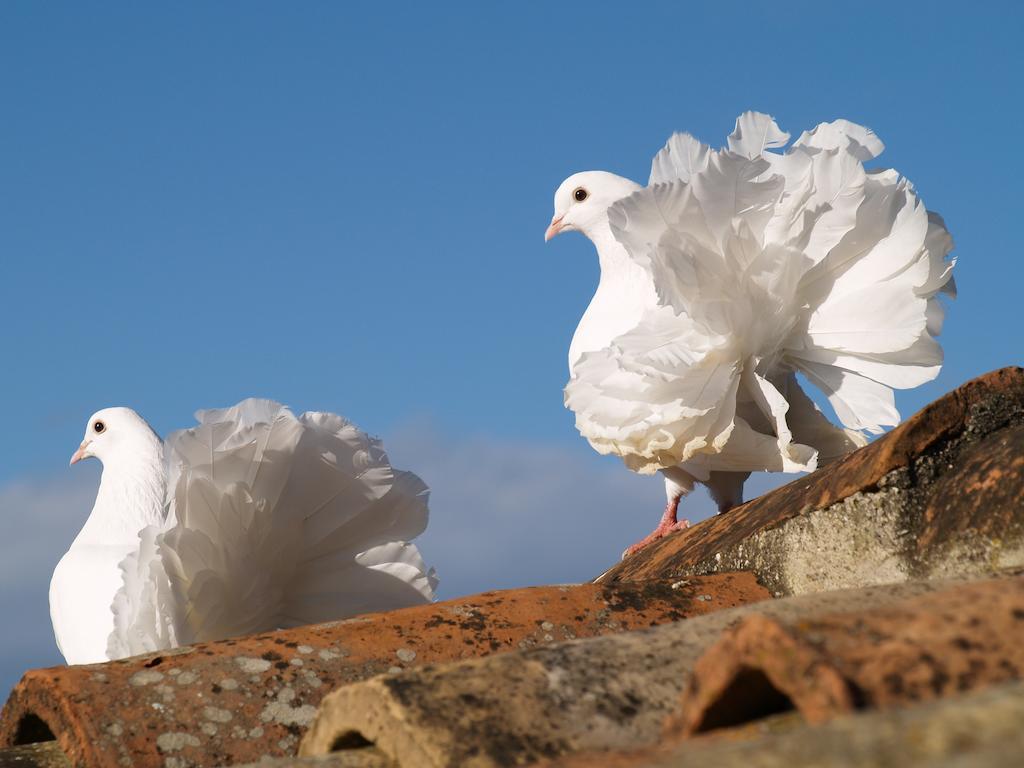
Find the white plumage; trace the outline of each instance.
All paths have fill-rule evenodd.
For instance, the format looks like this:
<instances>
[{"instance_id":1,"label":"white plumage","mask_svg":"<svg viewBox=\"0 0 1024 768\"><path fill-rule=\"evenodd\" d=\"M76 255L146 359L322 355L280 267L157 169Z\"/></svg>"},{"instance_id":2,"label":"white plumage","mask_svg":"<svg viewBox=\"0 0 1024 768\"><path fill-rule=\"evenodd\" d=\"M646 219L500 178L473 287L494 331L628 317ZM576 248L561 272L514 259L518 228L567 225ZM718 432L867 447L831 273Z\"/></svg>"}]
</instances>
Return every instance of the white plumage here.
<instances>
[{"instance_id":1,"label":"white plumage","mask_svg":"<svg viewBox=\"0 0 1024 768\"><path fill-rule=\"evenodd\" d=\"M197 412L198 426L171 434L165 445L142 418L129 408L107 408L91 417L84 439L72 462L92 455L105 465L95 505L83 529L56 568L50 587L51 615L58 646L69 663L90 663L190 644L432 601L436 579L410 541L425 529L428 517L426 485L414 474L393 469L381 445L341 417L330 413L305 413L298 418L277 402L249 399L232 408Z\"/></svg>"},{"instance_id":2,"label":"white plumage","mask_svg":"<svg viewBox=\"0 0 1024 768\"><path fill-rule=\"evenodd\" d=\"M601 268L600 285L573 338L565 404L575 412L577 428L599 453L619 455L630 469L643 473L665 473L670 505L653 539L675 527L675 503L696 481L708 484L722 511L740 501L742 484L750 471L806 471L866 443L866 435L899 422L892 389L914 387L937 376L943 357L936 339L944 316L938 293L953 294L951 240L940 216L926 210L909 182L893 170L863 168L884 149L881 141L868 129L843 120L822 124L782 151L789 138L769 116L750 112L739 117L726 149L714 150L686 134L675 134L654 159L647 188L605 172L578 173L563 182L555 196L555 215L546 237L568 230L582 231L597 247ZM799 386L798 372L825 394L844 427L832 425Z\"/></svg>"}]
</instances>

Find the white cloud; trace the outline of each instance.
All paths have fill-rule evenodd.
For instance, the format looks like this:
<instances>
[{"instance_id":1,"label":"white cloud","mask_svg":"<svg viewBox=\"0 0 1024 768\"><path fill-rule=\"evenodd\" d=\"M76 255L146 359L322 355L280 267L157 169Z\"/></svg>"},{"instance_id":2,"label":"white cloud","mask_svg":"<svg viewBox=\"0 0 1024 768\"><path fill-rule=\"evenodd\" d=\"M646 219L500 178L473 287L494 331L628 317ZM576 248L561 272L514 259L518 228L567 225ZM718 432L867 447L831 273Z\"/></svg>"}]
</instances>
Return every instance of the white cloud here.
<instances>
[{"instance_id":1,"label":"white cloud","mask_svg":"<svg viewBox=\"0 0 1024 768\"><path fill-rule=\"evenodd\" d=\"M4 695L26 669L63 663L53 638L48 609L48 586L53 569L74 538L91 509L98 483L98 464L91 470L83 468L54 477L26 478L0 488L0 519L4 533L0 543L0 615L5 616L3 633L0 637L0 696Z\"/></svg>"}]
</instances>

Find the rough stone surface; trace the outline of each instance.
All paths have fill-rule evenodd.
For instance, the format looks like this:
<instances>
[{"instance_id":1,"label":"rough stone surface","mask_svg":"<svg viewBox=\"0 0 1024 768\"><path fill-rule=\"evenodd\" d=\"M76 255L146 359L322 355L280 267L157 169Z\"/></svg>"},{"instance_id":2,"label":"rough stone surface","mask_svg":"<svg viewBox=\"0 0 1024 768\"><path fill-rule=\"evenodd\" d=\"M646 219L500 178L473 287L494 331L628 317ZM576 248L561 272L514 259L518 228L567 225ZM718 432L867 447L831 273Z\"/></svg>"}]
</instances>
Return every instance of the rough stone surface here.
<instances>
[{"instance_id":1,"label":"rough stone surface","mask_svg":"<svg viewBox=\"0 0 1024 768\"><path fill-rule=\"evenodd\" d=\"M42 743L26 745L4 749L0 749L0 768L70 768L70 763L64 753L56 743L51 741Z\"/></svg>"},{"instance_id":2,"label":"rough stone surface","mask_svg":"<svg viewBox=\"0 0 1024 768\"><path fill-rule=\"evenodd\" d=\"M180 768L254 761L262 757L293 754L322 697L337 686L410 666L462 659L650 626L768 598L768 593L748 574L731 574L691 580L685 584L581 585L492 592L448 602L261 635L206 644L105 664L30 671L15 688L0 717L0 747L57 739L74 765L94 767L159 764L168 759ZM706 593L714 596L711 602L695 599Z\"/></svg>"},{"instance_id":3,"label":"rough stone surface","mask_svg":"<svg viewBox=\"0 0 1024 768\"><path fill-rule=\"evenodd\" d=\"M844 716L820 726L808 726L797 720L769 722L740 739L702 737L679 743L666 743L655 749L630 753L585 753L541 764L545 768L682 768L686 766L706 766L710 768L795 768L806 765L816 768L1019 768L1024 750L1024 683L1018 682L903 709Z\"/></svg>"},{"instance_id":4,"label":"rough stone surface","mask_svg":"<svg viewBox=\"0 0 1024 768\"><path fill-rule=\"evenodd\" d=\"M301 744L300 755L328 754L340 741L374 745L402 766L495 766L522 764L583 750L609 750L634 748L656 742L667 716L675 712L696 660L717 641L722 631L755 612L787 623L823 614L871 610L900 605L909 598L939 590L949 590L964 582L930 582L880 586L848 591L800 596L721 611L648 630L553 645L516 654L412 670L398 676L382 677L340 689L324 699L316 719Z\"/></svg>"},{"instance_id":5,"label":"rough stone surface","mask_svg":"<svg viewBox=\"0 0 1024 768\"><path fill-rule=\"evenodd\" d=\"M290 756L283 758L269 759L239 767L240 768L403 768L374 747L367 747L356 750L335 752L324 755L309 757Z\"/></svg>"},{"instance_id":6,"label":"rough stone surface","mask_svg":"<svg viewBox=\"0 0 1024 768\"><path fill-rule=\"evenodd\" d=\"M651 578L671 578L734 570L751 570L778 596L967 573L987 573L1024 564L1024 369L1013 367L987 374L944 396L880 439L845 458L737 508L669 536L621 562L597 579L602 583Z\"/></svg>"},{"instance_id":7,"label":"rough stone surface","mask_svg":"<svg viewBox=\"0 0 1024 768\"><path fill-rule=\"evenodd\" d=\"M755 615L729 630L697 663L681 702L681 712L673 728L687 735L743 725L777 711L796 708L808 722L817 723L858 708L887 709L1021 679L1024 662L1024 577L963 585L891 606L787 622Z\"/></svg>"}]
</instances>

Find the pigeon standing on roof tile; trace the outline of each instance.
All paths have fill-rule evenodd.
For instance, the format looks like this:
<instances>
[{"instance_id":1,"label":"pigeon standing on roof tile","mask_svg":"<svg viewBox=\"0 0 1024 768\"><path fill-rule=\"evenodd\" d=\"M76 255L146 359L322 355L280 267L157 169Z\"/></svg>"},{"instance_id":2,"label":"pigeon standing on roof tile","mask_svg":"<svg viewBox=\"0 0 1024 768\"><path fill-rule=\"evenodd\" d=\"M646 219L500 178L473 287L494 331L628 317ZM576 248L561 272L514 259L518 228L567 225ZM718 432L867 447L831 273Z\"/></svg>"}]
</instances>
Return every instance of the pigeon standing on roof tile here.
<instances>
[{"instance_id":1,"label":"pigeon standing on roof tile","mask_svg":"<svg viewBox=\"0 0 1024 768\"><path fill-rule=\"evenodd\" d=\"M336 414L308 412L298 417L277 402L249 399L229 409L198 411L198 426L171 434L165 445L147 423L130 408L107 408L90 417L84 439L70 462L96 456L104 466L95 506L80 533L55 569L50 588L51 616L58 646L70 664L92 663L194 643L336 619L357 614L430 602L437 581L410 540L426 529L428 489L416 475L392 468L381 444Z\"/></svg>"},{"instance_id":2,"label":"pigeon standing on roof tile","mask_svg":"<svg viewBox=\"0 0 1024 768\"><path fill-rule=\"evenodd\" d=\"M941 217L926 210L910 182L891 169L864 169L884 146L871 130L844 120L818 125L784 150L789 138L768 115L748 112L739 117L725 149L715 150L686 134L675 134L655 158L647 187L606 172L580 172L563 181L554 197L555 214L544 239L565 231L580 231L596 245L601 273L598 288L575 333L569 351L570 378L564 394L579 431L599 453L617 455L635 472L664 474L668 503L657 529L625 554L688 524L677 519L678 501L698 483L706 484L721 513L742 501L742 486L752 471L809 471L866 443L866 437L899 422L892 389L915 387L937 376L943 353L937 341L945 313L937 294L954 295L952 241ZM800 386L797 373L824 393L843 426L833 425Z\"/></svg>"}]
</instances>

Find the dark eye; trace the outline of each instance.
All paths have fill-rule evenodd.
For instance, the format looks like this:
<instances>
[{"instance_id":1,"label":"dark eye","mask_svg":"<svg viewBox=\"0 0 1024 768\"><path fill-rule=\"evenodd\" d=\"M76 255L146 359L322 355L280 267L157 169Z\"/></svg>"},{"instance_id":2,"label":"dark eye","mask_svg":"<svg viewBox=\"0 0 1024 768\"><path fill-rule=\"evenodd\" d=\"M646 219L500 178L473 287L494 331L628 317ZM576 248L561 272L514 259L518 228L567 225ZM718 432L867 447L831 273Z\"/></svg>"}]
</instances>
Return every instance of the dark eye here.
<instances>
[{"instance_id":1,"label":"dark eye","mask_svg":"<svg viewBox=\"0 0 1024 768\"><path fill-rule=\"evenodd\" d=\"M578 202L581 202L587 199L588 193L586 189L579 187L574 190L573 195L574 199Z\"/></svg>"},{"instance_id":2,"label":"dark eye","mask_svg":"<svg viewBox=\"0 0 1024 768\"><path fill-rule=\"evenodd\" d=\"M106 428L104 422L97 420L93 425L94 432L98 434L104 432Z\"/></svg>"}]
</instances>

